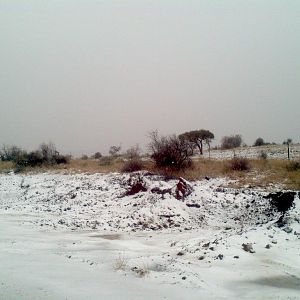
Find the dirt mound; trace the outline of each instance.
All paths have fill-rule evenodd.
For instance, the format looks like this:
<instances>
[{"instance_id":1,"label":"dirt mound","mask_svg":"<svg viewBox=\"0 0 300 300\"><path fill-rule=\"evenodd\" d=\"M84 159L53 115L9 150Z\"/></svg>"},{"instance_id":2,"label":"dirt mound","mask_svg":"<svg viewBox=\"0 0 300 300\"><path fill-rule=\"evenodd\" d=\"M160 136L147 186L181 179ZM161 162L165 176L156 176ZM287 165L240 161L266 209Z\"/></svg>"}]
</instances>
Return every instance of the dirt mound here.
<instances>
[{"instance_id":1,"label":"dirt mound","mask_svg":"<svg viewBox=\"0 0 300 300\"><path fill-rule=\"evenodd\" d=\"M285 212L294 207L294 200L297 194L296 192L289 191L285 192L279 191L281 192L271 193L264 197L267 199L271 199L271 203L278 211L279 212L285 213Z\"/></svg>"}]
</instances>

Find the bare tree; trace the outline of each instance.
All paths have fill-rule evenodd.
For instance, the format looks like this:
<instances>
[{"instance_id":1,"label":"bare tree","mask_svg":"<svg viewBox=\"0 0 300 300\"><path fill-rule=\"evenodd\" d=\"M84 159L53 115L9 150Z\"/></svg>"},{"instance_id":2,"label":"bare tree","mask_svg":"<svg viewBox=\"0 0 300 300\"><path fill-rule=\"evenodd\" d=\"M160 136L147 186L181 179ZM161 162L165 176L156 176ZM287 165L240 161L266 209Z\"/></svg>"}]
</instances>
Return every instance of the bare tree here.
<instances>
[{"instance_id":1,"label":"bare tree","mask_svg":"<svg viewBox=\"0 0 300 300\"><path fill-rule=\"evenodd\" d=\"M150 141L149 145L149 149L151 153L151 157L153 158L155 162L157 167L168 167L179 170L187 167L191 165L191 158L192 153L191 149L187 143L183 140L179 139L176 135L166 136L159 136L157 130L149 134Z\"/></svg>"},{"instance_id":2,"label":"bare tree","mask_svg":"<svg viewBox=\"0 0 300 300\"><path fill-rule=\"evenodd\" d=\"M230 149L240 147L242 143L242 136L238 134L237 135L225 136L222 138L221 143L221 148L224 149Z\"/></svg>"},{"instance_id":3,"label":"bare tree","mask_svg":"<svg viewBox=\"0 0 300 300\"><path fill-rule=\"evenodd\" d=\"M109 150L109 153L110 155L115 157L118 156L121 150L121 146L111 146Z\"/></svg>"},{"instance_id":4,"label":"bare tree","mask_svg":"<svg viewBox=\"0 0 300 300\"><path fill-rule=\"evenodd\" d=\"M138 144L134 146L129 148L126 152L126 157L132 160L133 159L138 159L140 156L141 151Z\"/></svg>"}]
</instances>

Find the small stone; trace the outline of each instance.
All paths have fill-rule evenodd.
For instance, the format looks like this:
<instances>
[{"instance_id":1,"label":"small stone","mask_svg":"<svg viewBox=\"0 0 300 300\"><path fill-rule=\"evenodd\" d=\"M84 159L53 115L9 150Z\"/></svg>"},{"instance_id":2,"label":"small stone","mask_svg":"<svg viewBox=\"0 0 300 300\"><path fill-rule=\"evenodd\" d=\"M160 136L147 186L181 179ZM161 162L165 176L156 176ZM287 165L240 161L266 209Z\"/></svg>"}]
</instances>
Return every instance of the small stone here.
<instances>
[{"instance_id":1,"label":"small stone","mask_svg":"<svg viewBox=\"0 0 300 300\"><path fill-rule=\"evenodd\" d=\"M205 255L204 257L203 255L198 258L200 260L204 260L205 259Z\"/></svg>"},{"instance_id":2,"label":"small stone","mask_svg":"<svg viewBox=\"0 0 300 300\"><path fill-rule=\"evenodd\" d=\"M291 227L287 227L283 229L286 233L292 233L293 229Z\"/></svg>"},{"instance_id":3,"label":"small stone","mask_svg":"<svg viewBox=\"0 0 300 300\"><path fill-rule=\"evenodd\" d=\"M270 243L269 245L268 243L265 247L266 249L270 249L271 247Z\"/></svg>"},{"instance_id":4,"label":"small stone","mask_svg":"<svg viewBox=\"0 0 300 300\"><path fill-rule=\"evenodd\" d=\"M234 256L235 259L239 259L239 256L235 255L237 256Z\"/></svg>"},{"instance_id":5,"label":"small stone","mask_svg":"<svg viewBox=\"0 0 300 300\"><path fill-rule=\"evenodd\" d=\"M184 276L183 275L182 280L186 280L186 276Z\"/></svg>"},{"instance_id":6,"label":"small stone","mask_svg":"<svg viewBox=\"0 0 300 300\"><path fill-rule=\"evenodd\" d=\"M272 241L273 244L277 244L277 241L275 240Z\"/></svg>"},{"instance_id":7,"label":"small stone","mask_svg":"<svg viewBox=\"0 0 300 300\"><path fill-rule=\"evenodd\" d=\"M224 256L223 254L219 254L216 258L216 259L223 260Z\"/></svg>"},{"instance_id":8,"label":"small stone","mask_svg":"<svg viewBox=\"0 0 300 300\"><path fill-rule=\"evenodd\" d=\"M183 256L185 253L182 251L180 251L176 254L179 256Z\"/></svg>"},{"instance_id":9,"label":"small stone","mask_svg":"<svg viewBox=\"0 0 300 300\"><path fill-rule=\"evenodd\" d=\"M210 242L206 243L201 246L204 248L208 248L210 244Z\"/></svg>"},{"instance_id":10,"label":"small stone","mask_svg":"<svg viewBox=\"0 0 300 300\"><path fill-rule=\"evenodd\" d=\"M243 250L247 252L254 253L255 253L254 249L253 248L252 243L246 243L248 244L243 243L242 246Z\"/></svg>"}]
</instances>

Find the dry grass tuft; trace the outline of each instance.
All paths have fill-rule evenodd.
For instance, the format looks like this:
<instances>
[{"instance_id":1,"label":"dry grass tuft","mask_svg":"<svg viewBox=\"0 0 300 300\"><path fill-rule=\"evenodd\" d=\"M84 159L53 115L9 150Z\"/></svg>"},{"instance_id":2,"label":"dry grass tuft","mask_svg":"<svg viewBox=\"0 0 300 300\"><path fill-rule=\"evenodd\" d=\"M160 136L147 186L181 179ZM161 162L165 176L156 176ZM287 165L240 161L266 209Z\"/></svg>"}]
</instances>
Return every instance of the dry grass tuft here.
<instances>
[{"instance_id":1,"label":"dry grass tuft","mask_svg":"<svg viewBox=\"0 0 300 300\"><path fill-rule=\"evenodd\" d=\"M120 255L119 255L117 259L115 260L114 269L115 271L119 271L120 270L125 271L126 268L128 263L125 257Z\"/></svg>"},{"instance_id":2,"label":"dry grass tuft","mask_svg":"<svg viewBox=\"0 0 300 300\"><path fill-rule=\"evenodd\" d=\"M135 267L131 268L131 269L137 276L141 278L144 277L148 276L150 273L149 267L146 265L142 265L144 266Z\"/></svg>"},{"instance_id":3,"label":"dry grass tuft","mask_svg":"<svg viewBox=\"0 0 300 300\"><path fill-rule=\"evenodd\" d=\"M14 163L10 161L0 161L0 173L5 172L6 172L13 169L14 167Z\"/></svg>"}]
</instances>

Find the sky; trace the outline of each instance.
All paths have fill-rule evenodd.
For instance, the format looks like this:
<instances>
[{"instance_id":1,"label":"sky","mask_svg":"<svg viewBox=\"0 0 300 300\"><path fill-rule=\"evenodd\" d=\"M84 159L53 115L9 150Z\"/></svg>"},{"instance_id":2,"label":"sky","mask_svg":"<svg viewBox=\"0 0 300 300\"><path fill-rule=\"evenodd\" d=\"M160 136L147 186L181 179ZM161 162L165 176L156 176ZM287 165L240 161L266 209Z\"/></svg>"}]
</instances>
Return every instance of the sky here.
<instances>
[{"instance_id":1,"label":"sky","mask_svg":"<svg viewBox=\"0 0 300 300\"><path fill-rule=\"evenodd\" d=\"M52 141L62 153L91 154L97 151L107 153L110 145L121 145L124 150L136 144L146 147L149 131L157 130L161 135L176 134L197 129L207 129L215 134L215 144L219 143L224 135L241 134L246 143L252 144L258 136L266 141L282 143L287 137L300 143L300 1L294 0L181 0L118 0L0 0L0 145L10 145L15 144L28 150L36 149L40 143Z\"/></svg>"}]
</instances>

